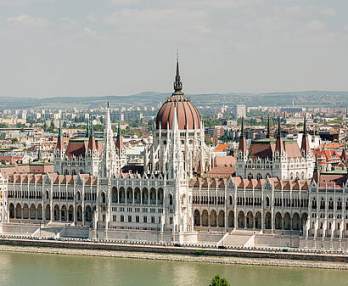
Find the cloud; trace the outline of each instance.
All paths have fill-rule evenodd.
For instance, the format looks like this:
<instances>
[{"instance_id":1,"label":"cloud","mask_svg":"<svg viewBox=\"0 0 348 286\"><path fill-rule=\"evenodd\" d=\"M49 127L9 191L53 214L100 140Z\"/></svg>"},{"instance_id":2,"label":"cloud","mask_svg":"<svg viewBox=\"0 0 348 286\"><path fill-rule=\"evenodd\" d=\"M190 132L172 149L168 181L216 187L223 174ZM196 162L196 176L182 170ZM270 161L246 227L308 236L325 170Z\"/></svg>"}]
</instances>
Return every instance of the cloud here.
<instances>
[{"instance_id":1,"label":"cloud","mask_svg":"<svg viewBox=\"0 0 348 286\"><path fill-rule=\"evenodd\" d=\"M328 17L333 17L337 15L335 14L337 14L335 9L333 8L324 8L326 9L322 9L320 12L321 15Z\"/></svg>"},{"instance_id":2,"label":"cloud","mask_svg":"<svg viewBox=\"0 0 348 286\"><path fill-rule=\"evenodd\" d=\"M129 5L133 5L138 4L142 1L138 0L112 0L112 4L122 6Z\"/></svg>"},{"instance_id":3,"label":"cloud","mask_svg":"<svg viewBox=\"0 0 348 286\"><path fill-rule=\"evenodd\" d=\"M12 24L28 26L39 27L43 27L47 25L48 24L48 20L40 17L35 17L28 15L22 14L24 15L20 15L13 17L11 17L7 18L8 23Z\"/></svg>"},{"instance_id":4,"label":"cloud","mask_svg":"<svg viewBox=\"0 0 348 286\"><path fill-rule=\"evenodd\" d=\"M319 31L324 30L326 26L325 23L319 20L314 20L310 21L307 25L308 29L314 31Z\"/></svg>"},{"instance_id":5,"label":"cloud","mask_svg":"<svg viewBox=\"0 0 348 286\"><path fill-rule=\"evenodd\" d=\"M3 52L0 56L0 76L3 80L0 86L0 95L26 95L39 96L125 94L146 90L171 91L172 80L176 49L179 48L186 92L213 92L238 90L247 91L309 89L348 89L346 78L348 62L346 55L348 48L348 19L343 11L348 10L337 1L316 0L315 6L312 1L242 0L145 0L84 0L0 0L0 40ZM15 53L16 57L3 56Z\"/></svg>"}]
</instances>

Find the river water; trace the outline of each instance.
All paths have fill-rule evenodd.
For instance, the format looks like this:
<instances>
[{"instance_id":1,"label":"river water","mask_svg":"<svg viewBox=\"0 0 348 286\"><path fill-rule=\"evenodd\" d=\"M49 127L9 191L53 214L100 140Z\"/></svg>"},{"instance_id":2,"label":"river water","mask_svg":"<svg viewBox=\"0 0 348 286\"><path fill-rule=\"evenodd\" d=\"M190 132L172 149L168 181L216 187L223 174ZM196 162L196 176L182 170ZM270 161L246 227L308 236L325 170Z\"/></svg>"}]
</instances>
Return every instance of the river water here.
<instances>
[{"instance_id":1,"label":"river water","mask_svg":"<svg viewBox=\"0 0 348 286\"><path fill-rule=\"evenodd\" d=\"M71 256L40 254L29 254L0 252L0 286L93 286L131 286L135 285L154 286L192 286L197 285L201 286L208 285L210 280L215 274L219 274L227 278L232 286L312 286L339 286L348 285L348 271L271 267L209 264L197 263L171 262L114 258L108 257Z\"/></svg>"}]
</instances>

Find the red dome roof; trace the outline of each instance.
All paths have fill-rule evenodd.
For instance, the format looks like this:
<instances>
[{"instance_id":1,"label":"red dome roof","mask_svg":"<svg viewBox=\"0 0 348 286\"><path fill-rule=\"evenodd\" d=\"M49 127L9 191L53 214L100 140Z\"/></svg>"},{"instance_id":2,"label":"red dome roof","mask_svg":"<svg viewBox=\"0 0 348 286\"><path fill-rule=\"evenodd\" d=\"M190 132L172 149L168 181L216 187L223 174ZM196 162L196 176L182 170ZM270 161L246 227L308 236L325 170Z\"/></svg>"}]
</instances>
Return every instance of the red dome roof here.
<instances>
[{"instance_id":1,"label":"red dome roof","mask_svg":"<svg viewBox=\"0 0 348 286\"><path fill-rule=\"evenodd\" d=\"M201 129L201 119L200 114L196 107L191 103L191 101L186 98L182 95L178 95L174 93L171 97L170 96L162 106L159 111L156 118L156 128L167 129L167 124L171 129L173 125L174 115L175 110L177 115L178 129Z\"/></svg>"},{"instance_id":2,"label":"red dome roof","mask_svg":"<svg viewBox=\"0 0 348 286\"><path fill-rule=\"evenodd\" d=\"M167 127L172 128L173 124L174 116L175 111L177 116L178 129L201 129L201 117L199 112L196 107L192 104L190 100L185 97L182 91L182 84L179 73L179 65L177 61L175 82L174 83L174 93L164 103L160 109L157 115L156 120L156 128L167 129Z\"/></svg>"}]
</instances>

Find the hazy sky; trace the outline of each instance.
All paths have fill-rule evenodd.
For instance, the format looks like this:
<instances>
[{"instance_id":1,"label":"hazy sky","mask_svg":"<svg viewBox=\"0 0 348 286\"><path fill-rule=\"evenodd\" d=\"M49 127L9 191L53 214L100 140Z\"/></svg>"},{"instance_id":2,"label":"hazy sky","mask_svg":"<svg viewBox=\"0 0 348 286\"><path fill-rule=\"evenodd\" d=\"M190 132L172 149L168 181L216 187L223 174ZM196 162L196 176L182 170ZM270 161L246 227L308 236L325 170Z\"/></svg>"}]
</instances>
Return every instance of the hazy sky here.
<instances>
[{"instance_id":1,"label":"hazy sky","mask_svg":"<svg viewBox=\"0 0 348 286\"><path fill-rule=\"evenodd\" d=\"M348 90L348 0L150 0L0 0L0 96L25 96L29 97L122 95L145 91L171 91L174 77L176 50L179 51L185 93L244 91L342 90Z\"/></svg>"}]
</instances>

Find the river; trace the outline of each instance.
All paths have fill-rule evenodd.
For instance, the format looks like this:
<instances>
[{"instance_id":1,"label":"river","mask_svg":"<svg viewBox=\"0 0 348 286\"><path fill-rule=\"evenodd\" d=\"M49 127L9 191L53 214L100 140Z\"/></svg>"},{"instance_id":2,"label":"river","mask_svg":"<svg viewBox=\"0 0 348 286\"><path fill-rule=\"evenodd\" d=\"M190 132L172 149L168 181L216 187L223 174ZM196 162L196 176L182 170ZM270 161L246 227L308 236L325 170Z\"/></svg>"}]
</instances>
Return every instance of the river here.
<instances>
[{"instance_id":1,"label":"river","mask_svg":"<svg viewBox=\"0 0 348 286\"><path fill-rule=\"evenodd\" d=\"M333 285L337 286L348 285L348 271L272 267L229 265L177 262L170 262L146 260L126 259L110 257L70 256L59 255L0 252L0 286L105 286L131 286L135 285L154 286L182 286L209 285L210 278L217 274L226 277L232 286L320 286Z\"/></svg>"}]
</instances>

